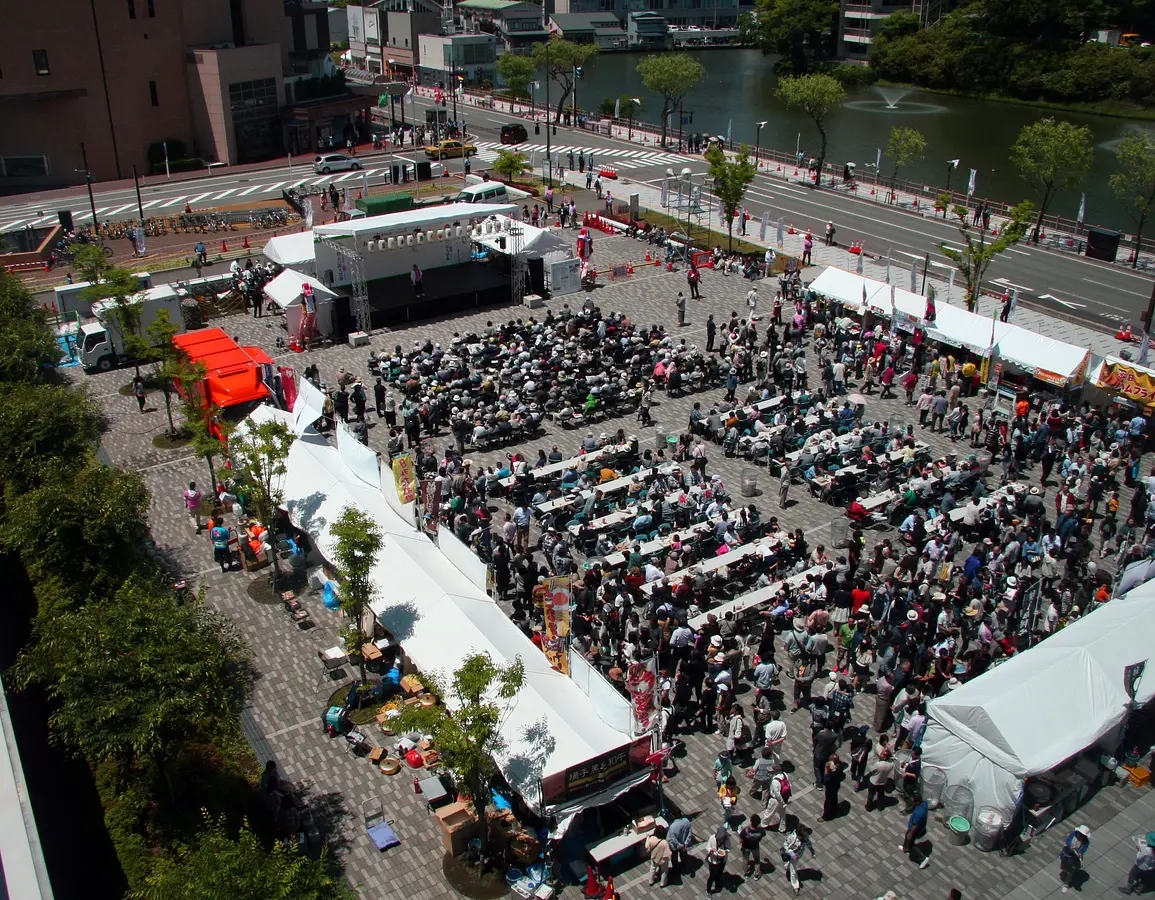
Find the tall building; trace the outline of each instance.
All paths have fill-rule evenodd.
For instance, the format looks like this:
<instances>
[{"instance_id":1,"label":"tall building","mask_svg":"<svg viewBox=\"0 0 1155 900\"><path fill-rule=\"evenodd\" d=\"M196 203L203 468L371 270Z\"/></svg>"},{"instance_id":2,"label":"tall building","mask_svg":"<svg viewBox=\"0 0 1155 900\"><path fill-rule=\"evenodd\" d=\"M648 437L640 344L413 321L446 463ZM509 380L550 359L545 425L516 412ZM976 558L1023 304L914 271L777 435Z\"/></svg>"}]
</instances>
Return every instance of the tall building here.
<instances>
[{"instance_id":1,"label":"tall building","mask_svg":"<svg viewBox=\"0 0 1155 900\"><path fill-rule=\"evenodd\" d=\"M330 39L323 9L307 2L278 0L57 0L49 11L30 3L0 3L0 108L5 127L0 131L0 192L83 182L85 167L96 180L130 178L134 165L140 175L163 170L166 151L172 168L182 168L182 158L234 164L278 156L291 144L296 152L307 152L329 143L343 143L347 128L367 119L368 102L351 104L340 79L324 78Z\"/></svg>"},{"instance_id":2,"label":"tall building","mask_svg":"<svg viewBox=\"0 0 1155 900\"><path fill-rule=\"evenodd\" d=\"M628 23L629 14L635 12L650 12L663 16L669 25L677 27L730 28L735 26L740 12L749 8L749 4L735 0L555 0L555 12L562 14L583 14L605 12L613 12L625 27Z\"/></svg>"}]
</instances>

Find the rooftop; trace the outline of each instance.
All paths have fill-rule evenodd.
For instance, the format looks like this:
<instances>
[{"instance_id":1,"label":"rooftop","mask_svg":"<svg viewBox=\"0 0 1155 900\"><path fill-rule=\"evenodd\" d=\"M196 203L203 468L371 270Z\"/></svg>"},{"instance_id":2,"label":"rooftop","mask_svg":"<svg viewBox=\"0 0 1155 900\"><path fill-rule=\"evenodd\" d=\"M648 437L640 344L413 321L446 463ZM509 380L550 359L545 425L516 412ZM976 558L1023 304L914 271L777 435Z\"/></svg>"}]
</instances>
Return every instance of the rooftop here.
<instances>
[{"instance_id":1,"label":"rooftop","mask_svg":"<svg viewBox=\"0 0 1155 900\"><path fill-rule=\"evenodd\" d=\"M554 25L562 30L591 30L601 27L620 27L620 21L613 13L600 12L580 14L555 14L550 17Z\"/></svg>"},{"instance_id":2,"label":"rooftop","mask_svg":"<svg viewBox=\"0 0 1155 900\"><path fill-rule=\"evenodd\" d=\"M520 0L462 0L457 4L458 8L479 10L502 11L511 7L520 5Z\"/></svg>"}]
</instances>

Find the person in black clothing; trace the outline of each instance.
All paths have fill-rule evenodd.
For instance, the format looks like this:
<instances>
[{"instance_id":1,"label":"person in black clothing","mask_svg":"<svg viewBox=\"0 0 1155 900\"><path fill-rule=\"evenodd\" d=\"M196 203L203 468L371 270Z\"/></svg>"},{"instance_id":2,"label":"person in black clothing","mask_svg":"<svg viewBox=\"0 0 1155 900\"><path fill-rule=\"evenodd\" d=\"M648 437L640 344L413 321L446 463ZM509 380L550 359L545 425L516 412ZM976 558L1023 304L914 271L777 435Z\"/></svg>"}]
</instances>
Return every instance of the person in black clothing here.
<instances>
[{"instance_id":1,"label":"person in black clothing","mask_svg":"<svg viewBox=\"0 0 1155 900\"><path fill-rule=\"evenodd\" d=\"M832 754L826 763L823 775L824 801L822 816L817 820L821 822L827 822L837 817L840 789L845 777L845 768L837 754Z\"/></svg>"},{"instance_id":2,"label":"person in black clothing","mask_svg":"<svg viewBox=\"0 0 1155 900\"><path fill-rule=\"evenodd\" d=\"M717 327L712 314L707 317L708 318L706 326L707 332L707 337L706 352L713 352L716 335Z\"/></svg>"},{"instance_id":3,"label":"person in black clothing","mask_svg":"<svg viewBox=\"0 0 1155 900\"><path fill-rule=\"evenodd\" d=\"M379 419L384 416L384 411L386 392L386 388L381 378L379 377L375 379L374 390L374 399L377 418Z\"/></svg>"},{"instance_id":4,"label":"person in black clothing","mask_svg":"<svg viewBox=\"0 0 1155 900\"><path fill-rule=\"evenodd\" d=\"M343 385L336 393L333 399L335 411L342 421L347 422L349 410L349 394Z\"/></svg>"}]
</instances>

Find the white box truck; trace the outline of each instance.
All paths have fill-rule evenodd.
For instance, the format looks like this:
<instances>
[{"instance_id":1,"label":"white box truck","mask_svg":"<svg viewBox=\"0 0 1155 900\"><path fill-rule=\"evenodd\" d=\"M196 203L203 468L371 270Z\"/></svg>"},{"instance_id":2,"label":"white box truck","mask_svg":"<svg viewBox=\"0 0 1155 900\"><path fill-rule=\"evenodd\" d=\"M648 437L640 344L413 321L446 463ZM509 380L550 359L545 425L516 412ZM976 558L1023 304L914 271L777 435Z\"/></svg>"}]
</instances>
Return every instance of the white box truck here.
<instances>
[{"instance_id":1,"label":"white box truck","mask_svg":"<svg viewBox=\"0 0 1155 900\"><path fill-rule=\"evenodd\" d=\"M85 318L92 316L92 301L82 296L86 290L92 286L91 282L84 281L56 287L53 291L52 299L57 315L66 316L76 313ZM143 290L153 287L151 274L147 272L134 273L137 279L136 290Z\"/></svg>"},{"instance_id":2,"label":"white box truck","mask_svg":"<svg viewBox=\"0 0 1155 900\"><path fill-rule=\"evenodd\" d=\"M93 319L80 324L80 361L87 370L105 371L131 361L125 347L124 334L120 326L116 301L109 299L95 302L92 306ZM169 317L180 333L185 330L181 309L180 297L172 286L167 284L146 289L128 301L140 305L141 333L146 335L148 326L156 319L158 311L163 309L168 311Z\"/></svg>"}]
</instances>

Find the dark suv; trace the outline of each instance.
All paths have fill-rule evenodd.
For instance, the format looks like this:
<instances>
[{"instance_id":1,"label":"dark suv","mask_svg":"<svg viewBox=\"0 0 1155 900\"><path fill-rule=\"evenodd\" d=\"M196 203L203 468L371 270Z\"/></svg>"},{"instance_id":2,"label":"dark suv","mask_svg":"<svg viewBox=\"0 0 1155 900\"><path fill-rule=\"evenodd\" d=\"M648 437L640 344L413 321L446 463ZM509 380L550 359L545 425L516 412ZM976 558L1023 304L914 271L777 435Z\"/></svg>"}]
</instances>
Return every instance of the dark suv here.
<instances>
[{"instance_id":1,"label":"dark suv","mask_svg":"<svg viewBox=\"0 0 1155 900\"><path fill-rule=\"evenodd\" d=\"M527 140L528 136L526 129L523 125L516 123L510 123L502 126L500 134L500 144L518 144Z\"/></svg>"}]
</instances>

